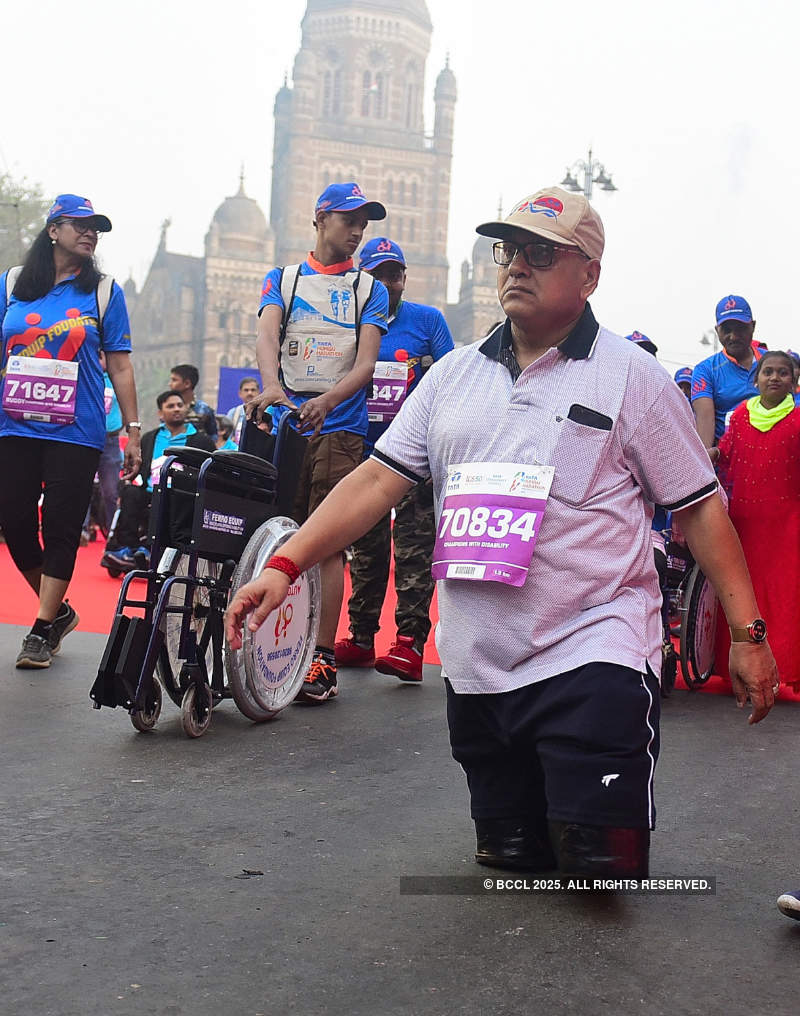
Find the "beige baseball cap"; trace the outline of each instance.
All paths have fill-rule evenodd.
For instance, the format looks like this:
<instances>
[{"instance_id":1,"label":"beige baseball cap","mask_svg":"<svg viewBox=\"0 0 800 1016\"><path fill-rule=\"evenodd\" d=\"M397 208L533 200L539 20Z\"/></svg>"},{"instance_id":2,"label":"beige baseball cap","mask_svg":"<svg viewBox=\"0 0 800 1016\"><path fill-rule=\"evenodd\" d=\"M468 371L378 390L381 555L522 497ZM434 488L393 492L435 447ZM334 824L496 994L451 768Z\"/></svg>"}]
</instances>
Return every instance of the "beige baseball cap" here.
<instances>
[{"instance_id":1,"label":"beige baseball cap","mask_svg":"<svg viewBox=\"0 0 800 1016\"><path fill-rule=\"evenodd\" d=\"M577 247L592 259L601 259L604 247L604 230L600 217L582 193L572 193L556 186L537 191L518 202L505 220L483 223L476 228L478 234L503 240L511 237L514 231L521 230L535 236L560 244Z\"/></svg>"}]
</instances>

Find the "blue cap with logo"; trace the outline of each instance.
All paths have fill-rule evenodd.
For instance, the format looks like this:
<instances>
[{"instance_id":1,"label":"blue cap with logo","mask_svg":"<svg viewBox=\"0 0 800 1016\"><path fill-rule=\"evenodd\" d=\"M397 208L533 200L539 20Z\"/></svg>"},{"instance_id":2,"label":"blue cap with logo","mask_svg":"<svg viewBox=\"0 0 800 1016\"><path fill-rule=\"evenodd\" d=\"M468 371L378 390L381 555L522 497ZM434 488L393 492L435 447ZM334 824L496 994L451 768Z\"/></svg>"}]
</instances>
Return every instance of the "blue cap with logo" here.
<instances>
[{"instance_id":1,"label":"blue cap with logo","mask_svg":"<svg viewBox=\"0 0 800 1016\"><path fill-rule=\"evenodd\" d=\"M674 380L676 384L687 383L691 384L692 378L692 369L689 367L682 367L674 374Z\"/></svg>"},{"instance_id":2,"label":"blue cap with logo","mask_svg":"<svg viewBox=\"0 0 800 1016\"><path fill-rule=\"evenodd\" d=\"M95 212L92 205L91 201L87 198L72 194L61 194L55 200L48 211L46 220L47 224L59 218L94 218L98 231L109 232L113 229L110 219L106 216Z\"/></svg>"},{"instance_id":3,"label":"blue cap with logo","mask_svg":"<svg viewBox=\"0 0 800 1016\"><path fill-rule=\"evenodd\" d=\"M382 204L376 201L368 201L361 189L355 182L330 184L319 197L316 204L316 211L335 211L339 212L363 209L370 220L381 220L386 218L386 209Z\"/></svg>"},{"instance_id":4,"label":"blue cap with logo","mask_svg":"<svg viewBox=\"0 0 800 1016\"><path fill-rule=\"evenodd\" d=\"M359 266L361 270L370 271L385 262L394 262L406 267L406 261L402 250L397 244L385 237L378 237L369 241L363 248L360 255Z\"/></svg>"},{"instance_id":5,"label":"blue cap with logo","mask_svg":"<svg viewBox=\"0 0 800 1016\"><path fill-rule=\"evenodd\" d=\"M625 338L637 344L650 353L654 355L657 353L657 346L645 335L638 331L634 331Z\"/></svg>"},{"instance_id":6,"label":"blue cap with logo","mask_svg":"<svg viewBox=\"0 0 800 1016\"><path fill-rule=\"evenodd\" d=\"M732 295L721 298L716 307L716 323L719 324L727 320L735 320L748 323L753 322L752 312L749 304L742 296Z\"/></svg>"}]
</instances>

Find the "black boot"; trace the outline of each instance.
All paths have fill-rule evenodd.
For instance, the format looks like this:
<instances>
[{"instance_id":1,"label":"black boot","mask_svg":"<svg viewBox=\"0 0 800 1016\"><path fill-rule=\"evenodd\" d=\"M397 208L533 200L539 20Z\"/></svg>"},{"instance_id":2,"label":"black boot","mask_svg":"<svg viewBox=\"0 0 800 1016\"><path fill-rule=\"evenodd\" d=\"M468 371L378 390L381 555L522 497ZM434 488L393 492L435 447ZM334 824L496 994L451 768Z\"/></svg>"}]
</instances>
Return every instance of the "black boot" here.
<instances>
[{"instance_id":1,"label":"black boot","mask_svg":"<svg viewBox=\"0 0 800 1016\"><path fill-rule=\"evenodd\" d=\"M538 824L517 818L507 819L475 819L477 842L475 858L477 863L493 867L530 871L547 871L556 868L556 861L547 836L545 823Z\"/></svg>"},{"instance_id":2,"label":"black boot","mask_svg":"<svg viewBox=\"0 0 800 1016\"><path fill-rule=\"evenodd\" d=\"M648 876L650 831L646 828L622 828L550 822L550 836L558 861L558 868L563 874L607 876L617 878L643 878Z\"/></svg>"}]
</instances>

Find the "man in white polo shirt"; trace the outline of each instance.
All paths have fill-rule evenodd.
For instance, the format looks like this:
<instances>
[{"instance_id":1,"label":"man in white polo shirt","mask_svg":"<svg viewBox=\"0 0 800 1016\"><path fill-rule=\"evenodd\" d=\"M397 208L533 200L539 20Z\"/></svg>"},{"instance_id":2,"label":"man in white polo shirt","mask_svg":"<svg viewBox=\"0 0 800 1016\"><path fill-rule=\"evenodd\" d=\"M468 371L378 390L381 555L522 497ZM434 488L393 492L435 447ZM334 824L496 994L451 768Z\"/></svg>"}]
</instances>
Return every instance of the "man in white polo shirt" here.
<instances>
[{"instance_id":1,"label":"man in white polo shirt","mask_svg":"<svg viewBox=\"0 0 800 1016\"><path fill-rule=\"evenodd\" d=\"M598 325L587 301L598 283L604 240L602 221L584 197L552 187L523 199L506 220L486 223L477 232L497 239L498 295L508 318L483 341L457 350L433 365L366 462L344 480L282 549L282 557L236 595L228 610L227 635L236 647L246 613L252 630L284 599L291 575L357 538L416 482L430 474L436 498L437 536L433 570L440 583L438 645L447 684L448 718L453 753L467 774L477 835L476 861L493 866L637 878L648 872L649 838L655 817L651 783L658 753L658 672L661 654L660 597L650 541L653 502L673 510L699 564L714 585L733 631L730 666L737 704L752 700L751 723L762 719L773 705L779 681L739 542L716 493L717 481L683 395L654 357ZM492 428L475 427L475 405L492 406Z\"/></svg>"}]
</instances>

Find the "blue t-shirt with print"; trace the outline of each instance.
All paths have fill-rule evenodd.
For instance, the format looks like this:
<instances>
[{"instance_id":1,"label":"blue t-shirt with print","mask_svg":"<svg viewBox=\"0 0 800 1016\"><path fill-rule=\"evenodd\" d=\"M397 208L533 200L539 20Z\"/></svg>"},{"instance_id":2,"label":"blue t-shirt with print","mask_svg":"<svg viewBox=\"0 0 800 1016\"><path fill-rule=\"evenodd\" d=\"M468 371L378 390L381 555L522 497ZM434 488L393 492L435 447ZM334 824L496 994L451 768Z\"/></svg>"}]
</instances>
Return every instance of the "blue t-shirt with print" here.
<instances>
[{"instance_id":1,"label":"blue t-shirt with print","mask_svg":"<svg viewBox=\"0 0 800 1016\"><path fill-rule=\"evenodd\" d=\"M744 401L759 394L755 379L755 375L761 354L755 350L753 363L748 370L733 360L722 350L694 366L693 370L691 396L693 403L702 398L711 398L714 404L715 416L715 442L719 440L726 428L728 414Z\"/></svg>"},{"instance_id":2,"label":"blue t-shirt with print","mask_svg":"<svg viewBox=\"0 0 800 1016\"><path fill-rule=\"evenodd\" d=\"M163 457L167 447L182 447L186 445L187 438L198 432L191 423L186 423L184 431L178 434L172 434L164 423L159 427L155 437L152 458L152 463ZM152 477L152 464L151 472L147 479L147 489L151 492L153 488Z\"/></svg>"},{"instance_id":3,"label":"blue t-shirt with print","mask_svg":"<svg viewBox=\"0 0 800 1016\"><path fill-rule=\"evenodd\" d=\"M104 400L104 378L98 355L101 345L97 319L97 302L95 290L85 293L76 287L74 275L56 285L44 296L31 302L18 301L13 295L6 303L6 272L0 278L0 325L2 329L2 381L4 385L8 355L33 356L38 358L74 361L79 364L75 419L73 423L61 425L13 419L0 408L0 436L43 438L102 449L105 443L106 419ZM108 352L131 351L130 326L123 291L115 282L103 320L102 348Z\"/></svg>"},{"instance_id":4,"label":"blue t-shirt with print","mask_svg":"<svg viewBox=\"0 0 800 1016\"><path fill-rule=\"evenodd\" d=\"M321 430L322 434L346 431L366 437L368 425L367 402L368 389L364 388L341 403L327 414ZM369 298L361 311L361 325L374 324L384 334L387 329L388 305L388 293L384 285L375 279ZM280 287L281 268L274 268L266 275L263 283L259 313L266 306L275 305L285 309ZM335 266L328 266L324 274L343 275L352 270L352 260ZM294 404L299 406L314 396L302 396L287 389L287 394ZM300 265L300 275L321 274L307 260ZM284 413L288 411L287 407L272 407L271 413L276 427Z\"/></svg>"},{"instance_id":5,"label":"blue t-shirt with print","mask_svg":"<svg viewBox=\"0 0 800 1016\"><path fill-rule=\"evenodd\" d=\"M454 343L442 312L432 306L401 301L394 316L389 321L389 330L382 338L378 360L394 362L398 352L405 352L408 356L400 358L408 363L410 379L408 394L412 392L422 377L421 359L430 356L435 362L454 349ZM388 428L390 421L382 422L370 422L366 440L365 456L369 456L375 442Z\"/></svg>"}]
</instances>

